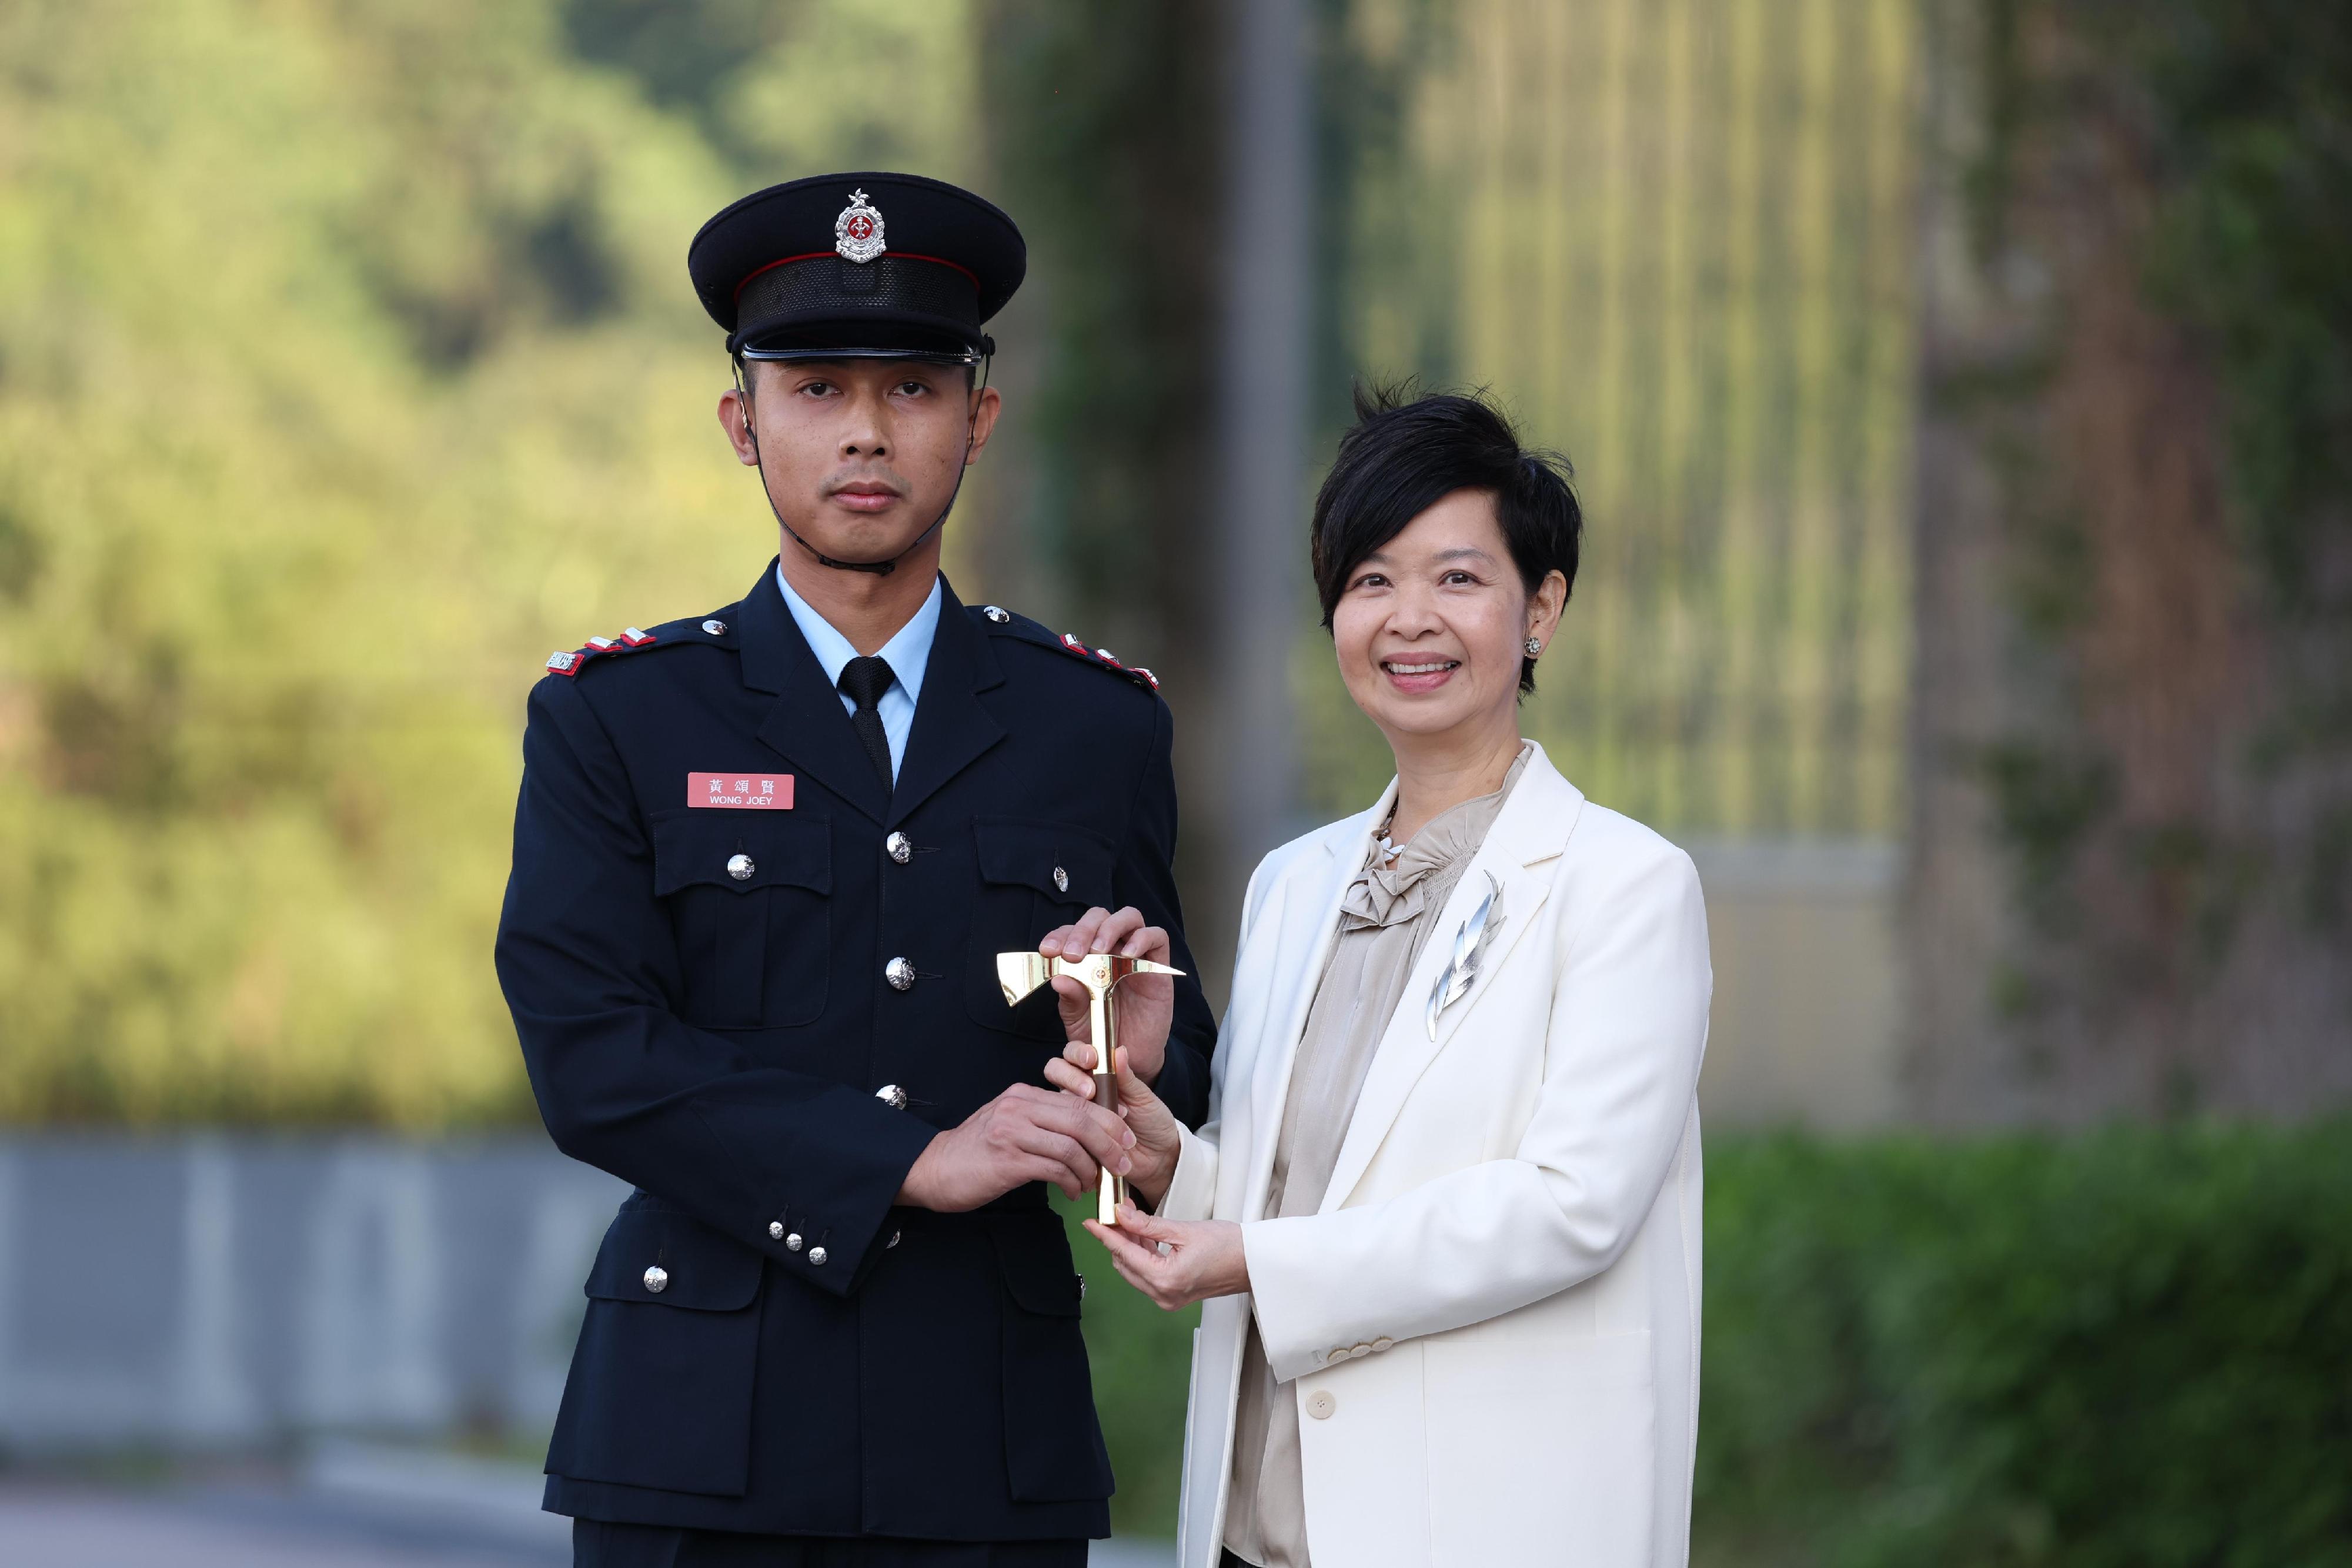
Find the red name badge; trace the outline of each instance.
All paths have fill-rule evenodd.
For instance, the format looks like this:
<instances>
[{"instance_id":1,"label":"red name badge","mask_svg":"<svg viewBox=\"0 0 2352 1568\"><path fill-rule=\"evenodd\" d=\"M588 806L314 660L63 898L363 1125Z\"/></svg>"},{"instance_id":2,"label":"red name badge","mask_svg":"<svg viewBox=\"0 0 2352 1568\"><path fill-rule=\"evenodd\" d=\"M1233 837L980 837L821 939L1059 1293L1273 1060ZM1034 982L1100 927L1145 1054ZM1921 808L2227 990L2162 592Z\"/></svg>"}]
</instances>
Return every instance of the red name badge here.
<instances>
[{"instance_id":1,"label":"red name badge","mask_svg":"<svg viewBox=\"0 0 2352 1568\"><path fill-rule=\"evenodd\" d=\"M792 810L793 803L793 776L787 774L730 774L689 772L688 806L694 808L770 810Z\"/></svg>"}]
</instances>

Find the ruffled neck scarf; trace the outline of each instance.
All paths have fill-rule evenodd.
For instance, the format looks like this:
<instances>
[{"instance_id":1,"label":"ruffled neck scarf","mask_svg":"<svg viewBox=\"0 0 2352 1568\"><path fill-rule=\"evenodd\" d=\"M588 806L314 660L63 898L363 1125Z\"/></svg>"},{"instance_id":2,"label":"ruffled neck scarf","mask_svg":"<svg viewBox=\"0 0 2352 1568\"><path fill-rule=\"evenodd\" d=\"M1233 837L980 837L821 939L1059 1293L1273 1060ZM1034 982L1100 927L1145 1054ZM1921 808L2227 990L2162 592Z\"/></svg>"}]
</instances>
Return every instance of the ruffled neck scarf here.
<instances>
[{"instance_id":1,"label":"ruffled neck scarf","mask_svg":"<svg viewBox=\"0 0 2352 1568\"><path fill-rule=\"evenodd\" d=\"M1415 918L1433 904L1442 904L1485 839L1504 800L1526 768L1532 748L1523 744L1501 787L1490 794L1458 803L1435 816L1389 861L1378 841L1370 848L1366 865L1348 889L1342 900L1340 929L1344 932L1394 925Z\"/></svg>"}]
</instances>

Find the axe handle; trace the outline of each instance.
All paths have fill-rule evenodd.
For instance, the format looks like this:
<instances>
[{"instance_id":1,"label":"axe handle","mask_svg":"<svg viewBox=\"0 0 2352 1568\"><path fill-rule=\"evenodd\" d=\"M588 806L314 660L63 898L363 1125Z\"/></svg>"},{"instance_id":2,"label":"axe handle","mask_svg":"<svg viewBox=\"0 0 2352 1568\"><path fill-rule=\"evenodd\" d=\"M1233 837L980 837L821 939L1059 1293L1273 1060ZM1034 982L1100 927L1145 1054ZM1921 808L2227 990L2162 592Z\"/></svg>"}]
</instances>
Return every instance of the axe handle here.
<instances>
[{"instance_id":1,"label":"axe handle","mask_svg":"<svg viewBox=\"0 0 2352 1568\"><path fill-rule=\"evenodd\" d=\"M1108 991L1095 992L1089 988L1090 1034L1097 1048L1097 1069L1094 1075L1096 1103L1116 1114L1119 1104L1113 1055L1116 1048L1112 998ZM1126 1180L1106 1166L1099 1173L1097 1220L1107 1226L1117 1227L1118 1207L1128 1196Z\"/></svg>"}]
</instances>

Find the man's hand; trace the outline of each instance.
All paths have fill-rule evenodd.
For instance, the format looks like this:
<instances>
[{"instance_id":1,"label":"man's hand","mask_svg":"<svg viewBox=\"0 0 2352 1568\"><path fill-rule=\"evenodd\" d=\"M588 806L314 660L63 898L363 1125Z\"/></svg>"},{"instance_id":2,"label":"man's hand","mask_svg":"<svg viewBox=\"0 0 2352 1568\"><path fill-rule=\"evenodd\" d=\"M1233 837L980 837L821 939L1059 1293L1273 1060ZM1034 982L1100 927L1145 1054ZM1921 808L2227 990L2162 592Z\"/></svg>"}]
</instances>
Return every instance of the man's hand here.
<instances>
[{"instance_id":1,"label":"man's hand","mask_svg":"<svg viewBox=\"0 0 2352 1568\"><path fill-rule=\"evenodd\" d=\"M1114 1113L1069 1093L1016 1083L955 1128L937 1134L908 1171L896 1202L946 1213L974 1209L1031 1181L1050 1181L1073 1200L1097 1188L1102 1166L1122 1175L1129 1171L1134 1136Z\"/></svg>"},{"instance_id":2,"label":"man's hand","mask_svg":"<svg viewBox=\"0 0 2352 1568\"><path fill-rule=\"evenodd\" d=\"M1139 974L1118 985L1111 1002L1118 1009L1118 1037L1122 1054L1129 1057L1139 1078L1147 1085L1156 1082L1162 1066L1172 1018L1174 996L1173 977ZM1170 963L1171 944L1166 929L1146 925L1140 912L1130 905L1113 913L1097 906L1072 925L1058 928L1043 938L1038 950L1046 956L1079 960L1092 954L1108 953ZM1067 1039L1073 1041L1091 1040L1089 1008L1086 988L1072 977L1056 976L1053 980Z\"/></svg>"},{"instance_id":3,"label":"man's hand","mask_svg":"<svg viewBox=\"0 0 2352 1568\"><path fill-rule=\"evenodd\" d=\"M1117 1051L1116 1071L1119 1112L1133 1136L1128 1176L1130 1187L1156 1209L1165 1196L1181 1152L1180 1124L1163 1102L1132 1071L1129 1049L1123 1043ZM1077 1039L1066 1045L1063 1058L1046 1062L1045 1072L1049 1081L1074 1096L1086 1097L1092 1095L1097 1051L1090 1042Z\"/></svg>"},{"instance_id":4,"label":"man's hand","mask_svg":"<svg viewBox=\"0 0 2352 1568\"><path fill-rule=\"evenodd\" d=\"M1251 1287L1241 1225L1229 1221L1174 1222L1146 1216L1130 1205L1121 1207L1116 1229L1088 1218L1085 1228L1103 1243L1119 1274L1164 1310L1172 1311L1203 1299L1244 1292Z\"/></svg>"}]
</instances>

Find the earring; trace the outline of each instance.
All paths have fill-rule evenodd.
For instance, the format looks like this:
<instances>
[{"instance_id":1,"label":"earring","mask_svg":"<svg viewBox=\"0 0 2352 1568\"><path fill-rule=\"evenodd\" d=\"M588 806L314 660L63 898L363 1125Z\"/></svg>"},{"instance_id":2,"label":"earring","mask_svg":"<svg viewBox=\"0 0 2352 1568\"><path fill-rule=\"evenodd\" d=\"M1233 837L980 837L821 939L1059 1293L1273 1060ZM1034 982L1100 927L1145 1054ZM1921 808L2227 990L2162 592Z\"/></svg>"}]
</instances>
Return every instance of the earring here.
<instances>
[{"instance_id":1,"label":"earring","mask_svg":"<svg viewBox=\"0 0 2352 1568\"><path fill-rule=\"evenodd\" d=\"M1538 657L1542 651L1543 645L1538 638L1529 635L1523 644L1526 654L1530 659Z\"/></svg>"}]
</instances>

